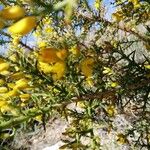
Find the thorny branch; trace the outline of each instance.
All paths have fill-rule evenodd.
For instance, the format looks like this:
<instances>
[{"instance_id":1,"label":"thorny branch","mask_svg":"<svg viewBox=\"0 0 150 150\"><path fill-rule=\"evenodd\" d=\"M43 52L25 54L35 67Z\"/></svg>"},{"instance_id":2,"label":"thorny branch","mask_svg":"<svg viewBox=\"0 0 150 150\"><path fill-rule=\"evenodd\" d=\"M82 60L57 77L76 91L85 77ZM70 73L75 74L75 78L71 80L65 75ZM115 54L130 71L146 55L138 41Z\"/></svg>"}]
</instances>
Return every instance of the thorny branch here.
<instances>
[{"instance_id":1,"label":"thorny branch","mask_svg":"<svg viewBox=\"0 0 150 150\"><path fill-rule=\"evenodd\" d=\"M33 51L33 48L32 48L28 45L24 43L21 41L19 41L19 45L20 44L24 47L31 51ZM1 31L0 31L0 35L1 34L10 38L11 40L12 38L8 33Z\"/></svg>"},{"instance_id":2,"label":"thorny branch","mask_svg":"<svg viewBox=\"0 0 150 150\"><path fill-rule=\"evenodd\" d=\"M93 22L102 22L106 25L108 25L121 30L132 34L134 35L143 41L146 42L150 43L150 38L145 37L134 31L124 26L126 25L123 25L123 26L119 24L114 24L114 23L109 21L105 19L100 17L101 16L96 17L98 16L94 16L90 17L90 15L83 15L82 13L78 13L77 16L81 17Z\"/></svg>"}]
</instances>

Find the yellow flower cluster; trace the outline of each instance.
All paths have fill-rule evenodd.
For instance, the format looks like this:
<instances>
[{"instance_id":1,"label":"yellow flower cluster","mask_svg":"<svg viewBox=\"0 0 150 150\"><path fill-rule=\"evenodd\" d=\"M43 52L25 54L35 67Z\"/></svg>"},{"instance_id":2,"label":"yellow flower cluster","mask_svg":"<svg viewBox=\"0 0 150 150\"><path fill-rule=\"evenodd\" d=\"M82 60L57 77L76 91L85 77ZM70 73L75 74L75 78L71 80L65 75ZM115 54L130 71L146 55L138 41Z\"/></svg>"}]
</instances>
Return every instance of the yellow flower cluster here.
<instances>
[{"instance_id":1,"label":"yellow flower cluster","mask_svg":"<svg viewBox=\"0 0 150 150\"><path fill-rule=\"evenodd\" d=\"M3 9L0 13L0 17L4 18L2 19L11 20L16 20L25 16L25 9L17 5L15 6L9 6Z\"/></svg>"},{"instance_id":2,"label":"yellow flower cluster","mask_svg":"<svg viewBox=\"0 0 150 150\"><path fill-rule=\"evenodd\" d=\"M53 48L44 48L40 50L39 53L38 62L39 60L38 66L40 70L47 74L51 73L54 80L57 80L62 78L65 73L66 68L66 64L65 61L68 55L68 51L65 49L60 50ZM85 59L81 61L80 67L82 72L87 79L88 83L90 80L90 84L92 83L90 78L92 75L93 74L94 60L93 58L85 58ZM74 46L70 49L69 50L73 55L78 56L79 56L80 53L78 48L75 46Z\"/></svg>"},{"instance_id":3,"label":"yellow flower cluster","mask_svg":"<svg viewBox=\"0 0 150 150\"><path fill-rule=\"evenodd\" d=\"M72 46L69 50L73 55L73 56L78 57L80 56L80 51L77 45Z\"/></svg>"},{"instance_id":4,"label":"yellow flower cluster","mask_svg":"<svg viewBox=\"0 0 150 150\"><path fill-rule=\"evenodd\" d=\"M10 106L12 105L8 104L10 103L4 100L5 99L0 99L0 112L2 113L9 112L13 114L14 116L17 115L17 110Z\"/></svg>"},{"instance_id":5,"label":"yellow flower cluster","mask_svg":"<svg viewBox=\"0 0 150 150\"><path fill-rule=\"evenodd\" d=\"M110 117L113 117L117 112L117 111L114 105L109 105L108 107L107 105L106 111Z\"/></svg>"},{"instance_id":6,"label":"yellow flower cluster","mask_svg":"<svg viewBox=\"0 0 150 150\"><path fill-rule=\"evenodd\" d=\"M95 0L94 5L95 9L98 10L100 9L100 4L101 4L100 0Z\"/></svg>"},{"instance_id":7,"label":"yellow flower cluster","mask_svg":"<svg viewBox=\"0 0 150 150\"><path fill-rule=\"evenodd\" d=\"M53 48L47 48L45 49L41 49L39 53L39 69L45 73L48 74L46 73L51 73L52 75L53 80L57 80L62 78L65 73L66 67L66 65L65 60L68 54L67 50L65 49L60 50Z\"/></svg>"},{"instance_id":8,"label":"yellow flower cluster","mask_svg":"<svg viewBox=\"0 0 150 150\"><path fill-rule=\"evenodd\" d=\"M23 36L29 33L36 25L36 17L34 16L29 16L23 17L27 14L26 13L25 9L17 5L13 6L9 6L0 11L0 18L4 19L2 20L0 20L0 28L2 29L4 26L3 20L11 20L16 21L17 19L17 22L16 22L9 27L8 26L8 30L11 34L15 35L19 35Z\"/></svg>"},{"instance_id":9,"label":"yellow flower cluster","mask_svg":"<svg viewBox=\"0 0 150 150\"><path fill-rule=\"evenodd\" d=\"M42 41L38 41L37 43L39 48L46 48L46 42Z\"/></svg>"},{"instance_id":10,"label":"yellow flower cluster","mask_svg":"<svg viewBox=\"0 0 150 150\"><path fill-rule=\"evenodd\" d=\"M31 95L26 93L27 94L22 94L19 96L21 100L23 103L30 99Z\"/></svg>"},{"instance_id":11,"label":"yellow flower cluster","mask_svg":"<svg viewBox=\"0 0 150 150\"><path fill-rule=\"evenodd\" d=\"M3 59L0 59L0 74L2 74L4 78L0 79L0 111L3 113L7 111L7 112L11 112L12 114L16 114L16 110L12 108L11 103L12 103L11 100L12 98L17 97L19 98L21 103L24 104L30 99L30 94L27 92L32 89L30 85L30 79L33 78L29 75L25 74L22 72L12 72L13 69L14 71L15 66L11 65ZM3 72L9 72L9 75L5 77Z\"/></svg>"},{"instance_id":12,"label":"yellow flower cluster","mask_svg":"<svg viewBox=\"0 0 150 150\"><path fill-rule=\"evenodd\" d=\"M36 27L36 31L32 34L37 38L39 39L37 39L38 43L37 43L39 47L39 48L44 47L45 47L43 36L43 34L45 38L47 35L49 39L50 38L50 34L53 34L54 32L54 30L51 24L52 24L52 18L50 17L45 17L45 19L44 17L40 23L42 24L42 29L39 23L39 26Z\"/></svg>"},{"instance_id":13,"label":"yellow flower cluster","mask_svg":"<svg viewBox=\"0 0 150 150\"><path fill-rule=\"evenodd\" d=\"M8 88L4 87L0 87L0 91L1 95L4 99L12 98L19 95L20 91L19 93L20 90L24 90L30 87L29 84L29 80L26 79L26 78L22 78L18 80L14 83L7 83L7 86ZM10 90L7 89L9 88Z\"/></svg>"},{"instance_id":14,"label":"yellow flower cluster","mask_svg":"<svg viewBox=\"0 0 150 150\"><path fill-rule=\"evenodd\" d=\"M22 35L22 36L28 34L36 25L36 18L33 16L30 16L26 17L18 21L8 28L8 31L13 34Z\"/></svg>"},{"instance_id":15,"label":"yellow flower cluster","mask_svg":"<svg viewBox=\"0 0 150 150\"><path fill-rule=\"evenodd\" d=\"M2 72L7 70L9 67L9 63L5 62L1 63L0 64L0 70L1 74Z\"/></svg>"},{"instance_id":16,"label":"yellow flower cluster","mask_svg":"<svg viewBox=\"0 0 150 150\"><path fill-rule=\"evenodd\" d=\"M52 24L53 22L52 17L48 16L45 17L41 20L39 24L36 28L35 32L33 34L37 41L37 46L40 50L40 56L42 53L42 55L40 58L42 59L42 57L45 58L45 56L43 56L43 54L46 54L46 56L48 52L48 57L48 59L50 55L53 56L54 59L57 59L57 57L53 55L56 55L54 51L48 51L45 49L49 49L50 46L49 41L48 39L52 39L52 40L56 39L57 33L54 29L53 25ZM43 64L43 62L46 62L44 61L40 60L41 63L40 64L45 67L49 65ZM55 60L55 62L57 61L59 60ZM50 62L52 60L51 58ZM42 29L41 27L42 25ZM45 52L42 52L43 51Z\"/></svg>"},{"instance_id":17,"label":"yellow flower cluster","mask_svg":"<svg viewBox=\"0 0 150 150\"><path fill-rule=\"evenodd\" d=\"M112 14L112 18L117 22L119 22L123 20L124 18L123 12L120 10L118 10L118 11Z\"/></svg>"},{"instance_id":18,"label":"yellow flower cluster","mask_svg":"<svg viewBox=\"0 0 150 150\"><path fill-rule=\"evenodd\" d=\"M62 60L65 60L67 56L67 50L64 49L60 50L53 48L44 48L46 49L41 49L39 53L39 60L46 63L55 63Z\"/></svg>"},{"instance_id":19,"label":"yellow flower cluster","mask_svg":"<svg viewBox=\"0 0 150 150\"><path fill-rule=\"evenodd\" d=\"M127 0L132 3L135 9L140 8L141 7L140 2L139 0Z\"/></svg>"},{"instance_id":20,"label":"yellow flower cluster","mask_svg":"<svg viewBox=\"0 0 150 150\"><path fill-rule=\"evenodd\" d=\"M108 67L104 67L103 74L108 74L109 75L113 74L113 73L112 69Z\"/></svg>"},{"instance_id":21,"label":"yellow flower cluster","mask_svg":"<svg viewBox=\"0 0 150 150\"><path fill-rule=\"evenodd\" d=\"M147 69L150 69L150 64L146 64L143 66Z\"/></svg>"},{"instance_id":22,"label":"yellow flower cluster","mask_svg":"<svg viewBox=\"0 0 150 150\"><path fill-rule=\"evenodd\" d=\"M118 8L116 12L112 14L112 19L113 17L114 21L118 22L122 21L125 17L125 16L121 8L119 8L119 10ZM141 7L140 1L138 0L128 0L128 2L132 3L135 10L136 9L137 9Z\"/></svg>"},{"instance_id":23,"label":"yellow flower cluster","mask_svg":"<svg viewBox=\"0 0 150 150\"><path fill-rule=\"evenodd\" d=\"M87 78L92 76L93 72L94 63L94 59L92 58L85 58L81 63L81 70L85 77L87 77Z\"/></svg>"},{"instance_id":24,"label":"yellow flower cluster","mask_svg":"<svg viewBox=\"0 0 150 150\"><path fill-rule=\"evenodd\" d=\"M111 82L110 86L111 84L111 88L112 86L114 88L118 86L118 83L116 82Z\"/></svg>"},{"instance_id":25,"label":"yellow flower cluster","mask_svg":"<svg viewBox=\"0 0 150 150\"><path fill-rule=\"evenodd\" d=\"M8 70L10 66L10 64L4 60L2 59L0 59L0 74L6 76L10 73Z\"/></svg>"}]
</instances>

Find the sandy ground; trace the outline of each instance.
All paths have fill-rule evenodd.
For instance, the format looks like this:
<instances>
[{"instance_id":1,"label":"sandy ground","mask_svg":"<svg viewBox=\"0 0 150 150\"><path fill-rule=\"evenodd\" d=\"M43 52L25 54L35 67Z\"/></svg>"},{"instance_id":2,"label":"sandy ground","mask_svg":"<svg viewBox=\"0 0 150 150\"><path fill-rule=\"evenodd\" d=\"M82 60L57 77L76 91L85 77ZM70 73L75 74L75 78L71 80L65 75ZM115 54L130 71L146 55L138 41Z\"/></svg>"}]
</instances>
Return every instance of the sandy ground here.
<instances>
[{"instance_id":1,"label":"sandy ground","mask_svg":"<svg viewBox=\"0 0 150 150\"><path fill-rule=\"evenodd\" d=\"M18 149L23 146L27 147L28 150L59 150L59 147L63 145L63 143L61 140L63 137L62 133L64 132L67 127L69 123L63 119L57 118L50 120L46 125L46 131L41 127L32 134L24 135L22 132L21 134L19 133L16 139L16 141L14 141L15 144ZM100 150L129 150L132 148L128 145L126 144L122 144L124 145L118 143L116 137L118 133L122 133L128 128L132 127L130 123L127 120L125 115L121 114L119 115L118 113L113 120L113 125L115 128L115 130L111 130L108 134L108 132L105 127L100 126L96 126L94 130L95 135L98 135L100 138L101 146ZM84 139L84 142L89 142Z\"/></svg>"}]
</instances>

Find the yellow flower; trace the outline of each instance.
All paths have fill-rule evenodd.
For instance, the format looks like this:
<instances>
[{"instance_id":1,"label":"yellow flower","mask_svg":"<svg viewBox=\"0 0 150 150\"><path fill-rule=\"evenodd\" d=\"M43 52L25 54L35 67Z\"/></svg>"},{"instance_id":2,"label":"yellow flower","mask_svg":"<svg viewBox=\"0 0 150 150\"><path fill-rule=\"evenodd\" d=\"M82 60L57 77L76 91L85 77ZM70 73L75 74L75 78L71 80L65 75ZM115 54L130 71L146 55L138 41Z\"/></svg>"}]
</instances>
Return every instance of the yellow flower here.
<instances>
[{"instance_id":1,"label":"yellow flower","mask_svg":"<svg viewBox=\"0 0 150 150\"><path fill-rule=\"evenodd\" d=\"M10 71L5 70L0 72L1 75L6 76L10 75Z\"/></svg>"},{"instance_id":2,"label":"yellow flower","mask_svg":"<svg viewBox=\"0 0 150 150\"><path fill-rule=\"evenodd\" d=\"M21 69L17 66L13 67L15 68L15 71L19 71Z\"/></svg>"},{"instance_id":3,"label":"yellow flower","mask_svg":"<svg viewBox=\"0 0 150 150\"><path fill-rule=\"evenodd\" d=\"M117 135L117 142L120 144L124 144L128 142L128 141L125 135L121 133Z\"/></svg>"},{"instance_id":4,"label":"yellow flower","mask_svg":"<svg viewBox=\"0 0 150 150\"><path fill-rule=\"evenodd\" d=\"M0 106L0 111L3 113L12 109L7 105L9 104L6 104L4 105L1 107Z\"/></svg>"},{"instance_id":5,"label":"yellow flower","mask_svg":"<svg viewBox=\"0 0 150 150\"><path fill-rule=\"evenodd\" d=\"M4 101L1 101L0 99L0 110L2 113L9 112L16 116L18 113L18 111L11 106L8 102Z\"/></svg>"},{"instance_id":6,"label":"yellow flower","mask_svg":"<svg viewBox=\"0 0 150 150\"><path fill-rule=\"evenodd\" d=\"M92 87L94 84L94 82L92 78L88 77L87 79L86 77L86 83L90 86Z\"/></svg>"},{"instance_id":7,"label":"yellow flower","mask_svg":"<svg viewBox=\"0 0 150 150\"><path fill-rule=\"evenodd\" d=\"M145 65L143 66L147 69L150 69L150 65Z\"/></svg>"},{"instance_id":8,"label":"yellow flower","mask_svg":"<svg viewBox=\"0 0 150 150\"><path fill-rule=\"evenodd\" d=\"M47 48L45 49L41 49L39 53L39 60L46 63L54 63L60 60L60 58L58 58L56 51L57 53L57 49L53 48Z\"/></svg>"},{"instance_id":9,"label":"yellow flower","mask_svg":"<svg viewBox=\"0 0 150 150\"><path fill-rule=\"evenodd\" d=\"M100 8L100 4L96 2L95 3L94 5L97 10Z\"/></svg>"},{"instance_id":10,"label":"yellow flower","mask_svg":"<svg viewBox=\"0 0 150 150\"><path fill-rule=\"evenodd\" d=\"M81 56L80 55L80 51L79 48L75 45L68 50L71 52L73 52L71 53L77 57Z\"/></svg>"},{"instance_id":11,"label":"yellow flower","mask_svg":"<svg viewBox=\"0 0 150 150\"><path fill-rule=\"evenodd\" d=\"M0 111L3 112L4 110L8 110L9 106L8 108L8 102L4 100L0 99Z\"/></svg>"},{"instance_id":12,"label":"yellow flower","mask_svg":"<svg viewBox=\"0 0 150 150\"><path fill-rule=\"evenodd\" d=\"M21 78L24 78L25 76L26 75L22 72L19 72L15 73L10 76L12 78L10 79L17 80Z\"/></svg>"},{"instance_id":13,"label":"yellow flower","mask_svg":"<svg viewBox=\"0 0 150 150\"><path fill-rule=\"evenodd\" d=\"M95 1L94 5L96 10L99 10L100 8L100 0L95 0Z\"/></svg>"},{"instance_id":14,"label":"yellow flower","mask_svg":"<svg viewBox=\"0 0 150 150\"><path fill-rule=\"evenodd\" d=\"M115 49L116 47L117 49L118 43L116 40L112 40L111 43Z\"/></svg>"},{"instance_id":15,"label":"yellow flower","mask_svg":"<svg viewBox=\"0 0 150 150\"><path fill-rule=\"evenodd\" d=\"M111 69L108 67L104 67L103 74L106 74L111 75L113 73Z\"/></svg>"},{"instance_id":16,"label":"yellow flower","mask_svg":"<svg viewBox=\"0 0 150 150\"><path fill-rule=\"evenodd\" d=\"M16 6L7 7L2 10L0 16L4 19L13 20L21 18L25 16L25 9L21 7L16 5Z\"/></svg>"},{"instance_id":17,"label":"yellow flower","mask_svg":"<svg viewBox=\"0 0 150 150\"><path fill-rule=\"evenodd\" d=\"M8 90L6 87L0 87L0 93L6 93Z\"/></svg>"},{"instance_id":18,"label":"yellow flower","mask_svg":"<svg viewBox=\"0 0 150 150\"><path fill-rule=\"evenodd\" d=\"M137 9L141 7L141 4L136 4L135 6L134 4L134 9Z\"/></svg>"},{"instance_id":19,"label":"yellow flower","mask_svg":"<svg viewBox=\"0 0 150 150\"><path fill-rule=\"evenodd\" d=\"M22 102L24 102L30 99L31 95L30 97L30 94L22 94L19 96Z\"/></svg>"},{"instance_id":20,"label":"yellow flower","mask_svg":"<svg viewBox=\"0 0 150 150\"><path fill-rule=\"evenodd\" d=\"M94 63L94 59L92 58L85 58L81 63L81 70L84 75L84 76L89 77L91 77L93 72Z\"/></svg>"},{"instance_id":21,"label":"yellow flower","mask_svg":"<svg viewBox=\"0 0 150 150\"><path fill-rule=\"evenodd\" d=\"M36 30L33 34L35 37L40 37L41 33L40 32Z\"/></svg>"},{"instance_id":22,"label":"yellow flower","mask_svg":"<svg viewBox=\"0 0 150 150\"><path fill-rule=\"evenodd\" d=\"M112 18L117 22L119 22L124 19L124 17L122 11L117 11L117 12L112 14Z\"/></svg>"},{"instance_id":23,"label":"yellow flower","mask_svg":"<svg viewBox=\"0 0 150 150\"><path fill-rule=\"evenodd\" d=\"M115 88L116 87L118 86L118 83L116 82L111 82L111 87Z\"/></svg>"},{"instance_id":24,"label":"yellow flower","mask_svg":"<svg viewBox=\"0 0 150 150\"><path fill-rule=\"evenodd\" d=\"M21 79L17 81L16 81L15 85L16 84L14 88L15 89L17 89L22 90L27 88L28 86L29 88L29 83L28 85L29 81L27 79L23 78L24 79Z\"/></svg>"},{"instance_id":25,"label":"yellow flower","mask_svg":"<svg viewBox=\"0 0 150 150\"><path fill-rule=\"evenodd\" d=\"M10 65L9 63L5 62L4 63L0 63L0 72L5 71L3 70L8 70Z\"/></svg>"},{"instance_id":26,"label":"yellow flower","mask_svg":"<svg viewBox=\"0 0 150 150\"><path fill-rule=\"evenodd\" d=\"M77 107L84 108L86 107L85 103L83 101L79 101L78 103L77 101Z\"/></svg>"},{"instance_id":27,"label":"yellow flower","mask_svg":"<svg viewBox=\"0 0 150 150\"><path fill-rule=\"evenodd\" d=\"M58 80L62 78L65 73L66 69L66 65L65 62L61 61L58 61L60 62L56 62L52 67L52 70L51 71L53 80Z\"/></svg>"},{"instance_id":28,"label":"yellow flower","mask_svg":"<svg viewBox=\"0 0 150 150\"><path fill-rule=\"evenodd\" d=\"M46 33L50 33L53 32L53 28L49 27L48 26L45 30Z\"/></svg>"},{"instance_id":29,"label":"yellow flower","mask_svg":"<svg viewBox=\"0 0 150 150\"><path fill-rule=\"evenodd\" d=\"M42 62L39 62L38 65L39 70L44 72L46 74L50 73L52 69L52 66L50 64Z\"/></svg>"},{"instance_id":30,"label":"yellow flower","mask_svg":"<svg viewBox=\"0 0 150 150\"><path fill-rule=\"evenodd\" d=\"M61 92L56 88L53 88L53 92L58 94L59 93Z\"/></svg>"},{"instance_id":31,"label":"yellow flower","mask_svg":"<svg viewBox=\"0 0 150 150\"><path fill-rule=\"evenodd\" d=\"M52 18L48 17L45 17L42 21L44 25L50 25L52 22Z\"/></svg>"},{"instance_id":32,"label":"yellow flower","mask_svg":"<svg viewBox=\"0 0 150 150\"><path fill-rule=\"evenodd\" d=\"M12 42L14 45L18 45L20 41L20 37L16 36L14 36L12 40Z\"/></svg>"},{"instance_id":33,"label":"yellow flower","mask_svg":"<svg viewBox=\"0 0 150 150\"><path fill-rule=\"evenodd\" d=\"M39 122L42 122L42 115L39 115L34 118L34 119Z\"/></svg>"},{"instance_id":34,"label":"yellow flower","mask_svg":"<svg viewBox=\"0 0 150 150\"><path fill-rule=\"evenodd\" d=\"M16 54L12 54L9 58L11 61L16 62L17 62L17 58Z\"/></svg>"},{"instance_id":35,"label":"yellow flower","mask_svg":"<svg viewBox=\"0 0 150 150\"><path fill-rule=\"evenodd\" d=\"M113 116L116 114L116 109L114 105L111 105L106 108L106 113L107 111L108 115L112 117Z\"/></svg>"},{"instance_id":36,"label":"yellow flower","mask_svg":"<svg viewBox=\"0 0 150 150\"><path fill-rule=\"evenodd\" d=\"M8 103L6 102L8 101L6 101L2 99L0 99L0 108Z\"/></svg>"},{"instance_id":37,"label":"yellow flower","mask_svg":"<svg viewBox=\"0 0 150 150\"><path fill-rule=\"evenodd\" d=\"M45 48L46 46L46 42L42 41L41 41L37 43L39 48Z\"/></svg>"},{"instance_id":38,"label":"yellow flower","mask_svg":"<svg viewBox=\"0 0 150 150\"><path fill-rule=\"evenodd\" d=\"M63 50L58 50L56 53L57 57L61 59L61 60L65 60L68 55L68 53L66 49L61 49Z\"/></svg>"},{"instance_id":39,"label":"yellow flower","mask_svg":"<svg viewBox=\"0 0 150 150\"><path fill-rule=\"evenodd\" d=\"M23 102L22 102L20 106L23 107L25 107L27 104Z\"/></svg>"},{"instance_id":40,"label":"yellow flower","mask_svg":"<svg viewBox=\"0 0 150 150\"><path fill-rule=\"evenodd\" d=\"M14 98L13 97L18 95L19 94L17 89L14 89L12 90L7 93L6 92L4 96L3 94L4 99L10 98Z\"/></svg>"},{"instance_id":41,"label":"yellow flower","mask_svg":"<svg viewBox=\"0 0 150 150\"><path fill-rule=\"evenodd\" d=\"M15 83L7 83L7 86L12 89L15 87Z\"/></svg>"},{"instance_id":42,"label":"yellow flower","mask_svg":"<svg viewBox=\"0 0 150 150\"><path fill-rule=\"evenodd\" d=\"M33 16L30 16L26 17L18 21L8 28L8 31L13 34L22 35L22 36L28 34L36 25L36 18Z\"/></svg>"},{"instance_id":43,"label":"yellow flower","mask_svg":"<svg viewBox=\"0 0 150 150\"><path fill-rule=\"evenodd\" d=\"M65 75L66 66L65 62L61 61L56 62L54 65L46 64L48 63L39 62L39 69L45 73L52 73L52 76L53 80L57 80L63 77L64 73Z\"/></svg>"},{"instance_id":44,"label":"yellow flower","mask_svg":"<svg viewBox=\"0 0 150 150\"><path fill-rule=\"evenodd\" d=\"M141 6L139 0L127 0L132 3L135 9L138 8L142 7Z\"/></svg>"}]
</instances>

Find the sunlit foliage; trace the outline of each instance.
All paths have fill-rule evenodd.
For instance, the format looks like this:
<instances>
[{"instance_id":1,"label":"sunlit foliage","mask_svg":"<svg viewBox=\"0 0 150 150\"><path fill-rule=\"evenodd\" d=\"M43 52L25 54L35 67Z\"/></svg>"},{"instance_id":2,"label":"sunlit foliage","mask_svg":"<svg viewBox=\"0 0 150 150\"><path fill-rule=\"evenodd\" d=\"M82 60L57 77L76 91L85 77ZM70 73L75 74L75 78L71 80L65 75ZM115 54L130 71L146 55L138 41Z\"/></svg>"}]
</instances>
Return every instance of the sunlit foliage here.
<instances>
[{"instance_id":1,"label":"sunlit foliage","mask_svg":"<svg viewBox=\"0 0 150 150\"><path fill-rule=\"evenodd\" d=\"M116 143L121 144L127 144L133 148L137 148L144 147L148 149L150 141L150 120L149 116L150 110L150 62L149 58L150 42L149 26L150 14L150 5L148 1L132 0L117 0L112 3L115 7L115 12L109 15L111 19L108 21L105 16L106 11L101 0L95 0L92 7L86 0L65 0L61 1L55 0L51 1L37 0L8 0L0 2L3 8L0 12L0 44L5 46L6 55L0 55L0 129L2 146L6 146L4 140L6 141L15 138L15 132L21 128L33 130L35 125L42 125L45 129L45 124L53 115L58 113L63 118L69 120L70 125L63 134L66 136L67 140L64 140L65 143L62 148L100 150L101 142L100 138L95 132L95 128L105 128L109 132L112 130L117 130L113 123L114 118L118 115L123 114L130 117L131 126L124 131L116 134ZM4 134L7 129L12 130L14 134L8 134ZM75 103L75 109L69 106ZM84 140L89 142L85 145ZM77 111L78 107L82 111ZM143 30L139 29L140 25Z\"/></svg>"}]
</instances>

